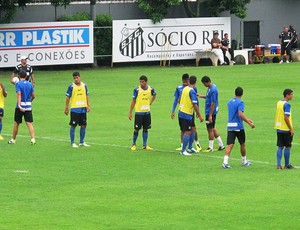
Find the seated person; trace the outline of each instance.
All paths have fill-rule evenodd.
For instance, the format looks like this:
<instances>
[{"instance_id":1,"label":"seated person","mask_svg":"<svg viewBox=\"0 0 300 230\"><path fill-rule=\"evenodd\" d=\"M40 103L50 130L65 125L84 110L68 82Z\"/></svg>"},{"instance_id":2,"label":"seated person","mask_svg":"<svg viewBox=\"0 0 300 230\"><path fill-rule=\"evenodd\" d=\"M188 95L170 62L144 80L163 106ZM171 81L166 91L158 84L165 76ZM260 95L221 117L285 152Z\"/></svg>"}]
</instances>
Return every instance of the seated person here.
<instances>
[{"instance_id":1,"label":"seated person","mask_svg":"<svg viewBox=\"0 0 300 230\"><path fill-rule=\"evenodd\" d=\"M222 47L221 40L218 38L219 34L218 32L214 32L213 36L213 40L212 38L211 41L212 52L214 52L217 56L220 61L221 66L226 64L224 60L224 56L222 51L221 49Z\"/></svg>"},{"instance_id":2,"label":"seated person","mask_svg":"<svg viewBox=\"0 0 300 230\"><path fill-rule=\"evenodd\" d=\"M226 55L226 51L228 51L230 53L231 59L231 63L233 64L235 63L234 58L234 52L233 48L230 48L230 41L228 37L228 33L226 33L225 32L224 37L221 42L222 46L222 49L225 61L228 63L229 63L229 60Z\"/></svg>"}]
</instances>

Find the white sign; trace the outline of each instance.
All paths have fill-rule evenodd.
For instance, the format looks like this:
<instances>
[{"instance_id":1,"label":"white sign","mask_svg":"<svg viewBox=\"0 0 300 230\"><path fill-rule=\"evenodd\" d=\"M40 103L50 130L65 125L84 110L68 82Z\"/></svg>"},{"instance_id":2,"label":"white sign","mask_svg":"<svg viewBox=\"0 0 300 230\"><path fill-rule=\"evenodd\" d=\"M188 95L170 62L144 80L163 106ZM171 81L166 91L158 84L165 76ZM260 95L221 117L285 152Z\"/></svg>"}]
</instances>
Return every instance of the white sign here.
<instances>
[{"instance_id":1,"label":"white sign","mask_svg":"<svg viewBox=\"0 0 300 230\"><path fill-rule=\"evenodd\" d=\"M28 64L35 66L42 65L55 65L68 64L93 63L94 54L93 33L93 21L71 21L68 22L29 23L7 24L2 24L0 28L0 67L13 67L20 63L20 59L22 55L28 57Z\"/></svg>"},{"instance_id":2,"label":"white sign","mask_svg":"<svg viewBox=\"0 0 300 230\"><path fill-rule=\"evenodd\" d=\"M230 17L210 17L206 18L195 18L173 19L164 19L161 23L153 24L151 20L113 20L113 62L153 61L165 59L168 60L191 59L195 59L195 51L203 49L207 49L211 47L210 42L213 37L213 32L219 32L219 38L222 39L224 33L228 33L230 38L231 32L231 21Z\"/></svg>"}]
</instances>

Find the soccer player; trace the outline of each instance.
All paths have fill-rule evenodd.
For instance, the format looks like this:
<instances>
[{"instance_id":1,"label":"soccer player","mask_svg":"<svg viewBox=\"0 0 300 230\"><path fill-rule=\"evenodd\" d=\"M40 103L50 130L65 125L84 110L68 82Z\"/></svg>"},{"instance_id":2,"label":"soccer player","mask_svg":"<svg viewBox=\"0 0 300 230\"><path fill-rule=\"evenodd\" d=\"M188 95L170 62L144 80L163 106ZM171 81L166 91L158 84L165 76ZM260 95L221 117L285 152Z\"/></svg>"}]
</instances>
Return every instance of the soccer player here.
<instances>
[{"instance_id":1,"label":"soccer player","mask_svg":"<svg viewBox=\"0 0 300 230\"><path fill-rule=\"evenodd\" d=\"M291 105L290 105L289 101L293 99L294 93L293 95L293 90L289 89L284 89L283 94L284 98L281 100L277 102L276 114L275 117L275 123L274 127L277 131L277 147L278 145L277 154L277 169L280 170L282 169L281 162L282 155L282 151L284 150L284 154L285 164L284 168L287 169L291 169L295 168L290 164L290 150L292 146L292 142L294 134L292 119Z\"/></svg>"},{"instance_id":2,"label":"soccer player","mask_svg":"<svg viewBox=\"0 0 300 230\"><path fill-rule=\"evenodd\" d=\"M281 47L281 61L278 63L281 64L283 63L283 58L285 51L286 53L286 63L289 63L289 58L291 50L291 45L292 33L290 32L289 31L288 27L286 26L283 31L279 34L279 40Z\"/></svg>"},{"instance_id":3,"label":"soccer player","mask_svg":"<svg viewBox=\"0 0 300 230\"><path fill-rule=\"evenodd\" d=\"M174 95L174 99L172 108L171 117L173 120L175 117L175 110L177 106L177 105L180 101L181 94L184 87L189 85L189 75L186 73L182 75L182 84L176 87ZM199 151L201 150L201 146L199 142L197 132L195 132L195 140L196 150ZM181 145L180 147L175 150L177 150L181 151L182 149L182 140L184 133L180 131ZM194 89L197 95L197 89L195 85L194 88Z\"/></svg>"},{"instance_id":4,"label":"soccer player","mask_svg":"<svg viewBox=\"0 0 300 230\"><path fill-rule=\"evenodd\" d=\"M72 148L77 148L80 146L89 147L89 145L84 142L86 132L87 120L87 112L90 112L90 107L89 94L87 86L85 83L81 82L80 73L78 72L74 72L73 75L74 82L71 84L69 86L66 93L66 102L64 114L69 115L69 104L70 106L70 124L69 122L70 128L70 140ZM80 139L79 146L74 142L75 138L75 129L78 124L80 127Z\"/></svg>"},{"instance_id":5,"label":"soccer player","mask_svg":"<svg viewBox=\"0 0 300 230\"><path fill-rule=\"evenodd\" d=\"M26 78L24 79L31 82L34 87L35 85L35 79L33 71L33 68L29 65L27 63L27 59L29 59L25 56L21 56L21 63L15 67L14 71L12 73L10 79L10 81L14 86L15 82L13 80L14 77L16 77L16 74L20 79L19 75L21 71L24 71L26 74Z\"/></svg>"},{"instance_id":6,"label":"soccer player","mask_svg":"<svg viewBox=\"0 0 300 230\"><path fill-rule=\"evenodd\" d=\"M179 112L178 111L179 124L181 131L184 133L183 138L183 144L181 152L182 155L188 156L192 155L189 153L196 152L192 150L192 145L194 141L195 135L195 129L192 129L193 125L195 128L193 116L194 118L194 110L201 123L203 119L200 113L198 105L198 101L196 93L194 89L193 88L196 83L197 78L195 76L191 76L190 78L190 82L191 86L187 86L183 89L182 94L180 99ZM185 151L188 145L189 152Z\"/></svg>"},{"instance_id":7,"label":"soccer player","mask_svg":"<svg viewBox=\"0 0 300 230\"><path fill-rule=\"evenodd\" d=\"M150 107L154 101L156 97L156 92L153 87L149 86L147 77L143 74L139 79L140 85L133 90L133 98L130 106L129 115L128 113L129 120L132 120L132 112L135 107L135 119L134 124L133 143L131 149L132 151L136 150L136 143L138 136L139 131L142 127L143 129L143 145L142 149L150 150L154 149L147 145L148 137L148 131L151 127L151 120Z\"/></svg>"},{"instance_id":8,"label":"soccer player","mask_svg":"<svg viewBox=\"0 0 300 230\"><path fill-rule=\"evenodd\" d=\"M244 113L244 103L241 99L243 95L243 90L240 86L235 89L235 98L231 99L228 103L228 118L227 131L228 129L227 136L227 145L223 162L222 167L226 169L230 169L232 167L228 163L229 157L235 143L235 139L237 138L240 144L240 150L242 158L242 166L250 166L251 162L246 160L246 147L245 142L246 138L244 129L243 120L252 128L256 127L255 126L252 120L247 118Z\"/></svg>"},{"instance_id":9,"label":"soccer player","mask_svg":"<svg viewBox=\"0 0 300 230\"><path fill-rule=\"evenodd\" d=\"M8 141L8 144L15 144L19 126L22 122L22 119L23 115L31 137L31 142L30 140L31 145L32 145L36 144L33 124L32 107L32 102L35 98L35 94L33 86L30 82L26 81L26 72L21 70L19 74L20 80L16 85L15 89L17 94L17 102L15 110L13 132L12 139Z\"/></svg>"},{"instance_id":10,"label":"soccer player","mask_svg":"<svg viewBox=\"0 0 300 230\"><path fill-rule=\"evenodd\" d=\"M7 97L7 92L3 84L0 81L0 140L3 140L4 139L1 134L2 132L2 120L4 116L4 98Z\"/></svg>"},{"instance_id":11,"label":"soccer player","mask_svg":"<svg viewBox=\"0 0 300 230\"><path fill-rule=\"evenodd\" d=\"M211 152L213 151L214 143L214 138L216 138L218 142L219 147L218 150L220 151L225 149L224 145L220 136L219 133L215 127L216 120L216 116L218 112L218 89L216 85L212 83L210 78L208 76L204 76L201 80L204 86L208 88L207 91L206 96L203 96L199 95L200 98L202 98L206 99L205 102L206 125L207 127L209 142L209 147L205 150L202 151L207 152Z\"/></svg>"}]
</instances>

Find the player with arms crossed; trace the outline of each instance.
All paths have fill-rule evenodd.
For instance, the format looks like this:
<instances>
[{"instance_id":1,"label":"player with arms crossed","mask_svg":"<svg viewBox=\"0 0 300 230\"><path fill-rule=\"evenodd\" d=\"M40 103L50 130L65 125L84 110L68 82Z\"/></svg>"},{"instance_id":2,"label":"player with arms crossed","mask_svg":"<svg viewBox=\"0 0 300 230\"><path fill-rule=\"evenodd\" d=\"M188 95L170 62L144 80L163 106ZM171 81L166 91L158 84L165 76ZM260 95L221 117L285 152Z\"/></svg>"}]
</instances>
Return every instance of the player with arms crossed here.
<instances>
[{"instance_id":1,"label":"player with arms crossed","mask_svg":"<svg viewBox=\"0 0 300 230\"><path fill-rule=\"evenodd\" d=\"M154 101L156 97L156 94L155 89L148 85L148 81L147 76L143 75L139 78L140 86L135 88L133 92L133 98L131 103L129 112L128 116L129 120L132 120L132 112L135 107L135 119L134 124L133 143L131 149L131 150L135 151L136 149L136 143L138 136L139 131L143 126L143 145L142 149L150 150L154 149L147 145L148 137L148 131L151 127L151 120L150 107Z\"/></svg>"},{"instance_id":2,"label":"player with arms crossed","mask_svg":"<svg viewBox=\"0 0 300 230\"><path fill-rule=\"evenodd\" d=\"M242 166L250 166L251 162L246 160L246 146L245 142L246 138L244 129L243 120L252 128L256 127L255 126L252 120L247 118L244 113L244 103L241 99L243 95L243 90L240 86L235 89L235 98L231 99L228 103L228 118L227 131L228 129L227 136L227 146L225 150L225 154L223 162L222 167L226 169L230 169L232 167L228 163L229 157L235 143L235 139L237 138L240 144L240 150L242 158Z\"/></svg>"},{"instance_id":3,"label":"player with arms crossed","mask_svg":"<svg viewBox=\"0 0 300 230\"><path fill-rule=\"evenodd\" d=\"M68 87L66 94L66 102L64 114L69 115L69 103L71 108L70 111L71 112L70 119L70 140L72 148L78 148L78 145L74 143L75 137L75 129L78 124L80 127L80 141L79 146L89 147L89 145L84 142L86 132L87 120L87 115L86 113L90 111L90 107L89 94L88 89L85 83L81 82L80 73L78 72L74 72L73 75L74 82Z\"/></svg>"}]
</instances>

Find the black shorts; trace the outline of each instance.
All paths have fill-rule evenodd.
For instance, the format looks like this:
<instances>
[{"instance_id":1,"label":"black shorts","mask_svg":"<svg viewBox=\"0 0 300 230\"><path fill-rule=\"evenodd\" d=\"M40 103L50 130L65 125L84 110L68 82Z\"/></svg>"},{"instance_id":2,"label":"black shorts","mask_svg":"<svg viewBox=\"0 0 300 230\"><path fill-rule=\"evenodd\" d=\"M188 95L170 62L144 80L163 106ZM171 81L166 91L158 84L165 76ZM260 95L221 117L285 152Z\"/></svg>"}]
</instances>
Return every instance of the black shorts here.
<instances>
[{"instance_id":1,"label":"black shorts","mask_svg":"<svg viewBox=\"0 0 300 230\"><path fill-rule=\"evenodd\" d=\"M210 129L215 128L216 116L217 115L212 115L212 123L209 123L208 119L209 121L208 117L209 119L209 115L206 115L206 124L207 128L208 128Z\"/></svg>"},{"instance_id":2,"label":"black shorts","mask_svg":"<svg viewBox=\"0 0 300 230\"><path fill-rule=\"evenodd\" d=\"M0 117L4 117L4 109L2 108L0 108Z\"/></svg>"},{"instance_id":3,"label":"black shorts","mask_svg":"<svg viewBox=\"0 0 300 230\"><path fill-rule=\"evenodd\" d=\"M289 55L290 55L291 49L291 44L287 45L289 44L286 42L282 44L281 47L281 55L285 55L284 54L286 50L286 54Z\"/></svg>"},{"instance_id":4,"label":"black shorts","mask_svg":"<svg viewBox=\"0 0 300 230\"><path fill-rule=\"evenodd\" d=\"M86 113L77 113L71 112L70 118L70 122L69 125L74 126L78 126L76 125L82 126L83 124L83 126L87 125L87 118Z\"/></svg>"},{"instance_id":5,"label":"black shorts","mask_svg":"<svg viewBox=\"0 0 300 230\"><path fill-rule=\"evenodd\" d=\"M192 123L192 127L196 127L195 122L195 114L193 113Z\"/></svg>"},{"instance_id":6,"label":"black shorts","mask_svg":"<svg viewBox=\"0 0 300 230\"><path fill-rule=\"evenodd\" d=\"M227 145L234 144L235 144L235 139L237 138L240 144L244 144L246 139L245 133L244 130L239 130L241 131L228 131L227 134Z\"/></svg>"},{"instance_id":7,"label":"black shorts","mask_svg":"<svg viewBox=\"0 0 300 230\"><path fill-rule=\"evenodd\" d=\"M187 131L191 131L193 123L193 118L192 120L182 119L184 118L179 118L179 122L180 130L183 132Z\"/></svg>"},{"instance_id":8,"label":"black shorts","mask_svg":"<svg viewBox=\"0 0 300 230\"><path fill-rule=\"evenodd\" d=\"M14 121L19 124L22 123L22 119L23 115L24 117L25 122L33 122L33 120L32 111L27 111L23 112L19 110L21 109L17 108L15 110Z\"/></svg>"},{"instance_id":9,"label":"black shorts","mask_svg":"<svg viewBox=\"0 0 300 230\"><path fill-rule=\"evenodd\" d=\"M135 114L135 118L134 129L139 130L143 127L144 130L147 130L151 128L151 115L150 113L148 114L143 115L137 114Z\"/></svg>"},{"instance_id":10,"label":"black shorts","mask_svg":"<svg viewBox=\"0 0 300 230\"><path fill-rule=\"evenodd\" d=\"M292 137L290 132L286 133L277 132L277 146L280 147L291 147L292 145L293 135Z\"/></svg>"}]
</instances>

